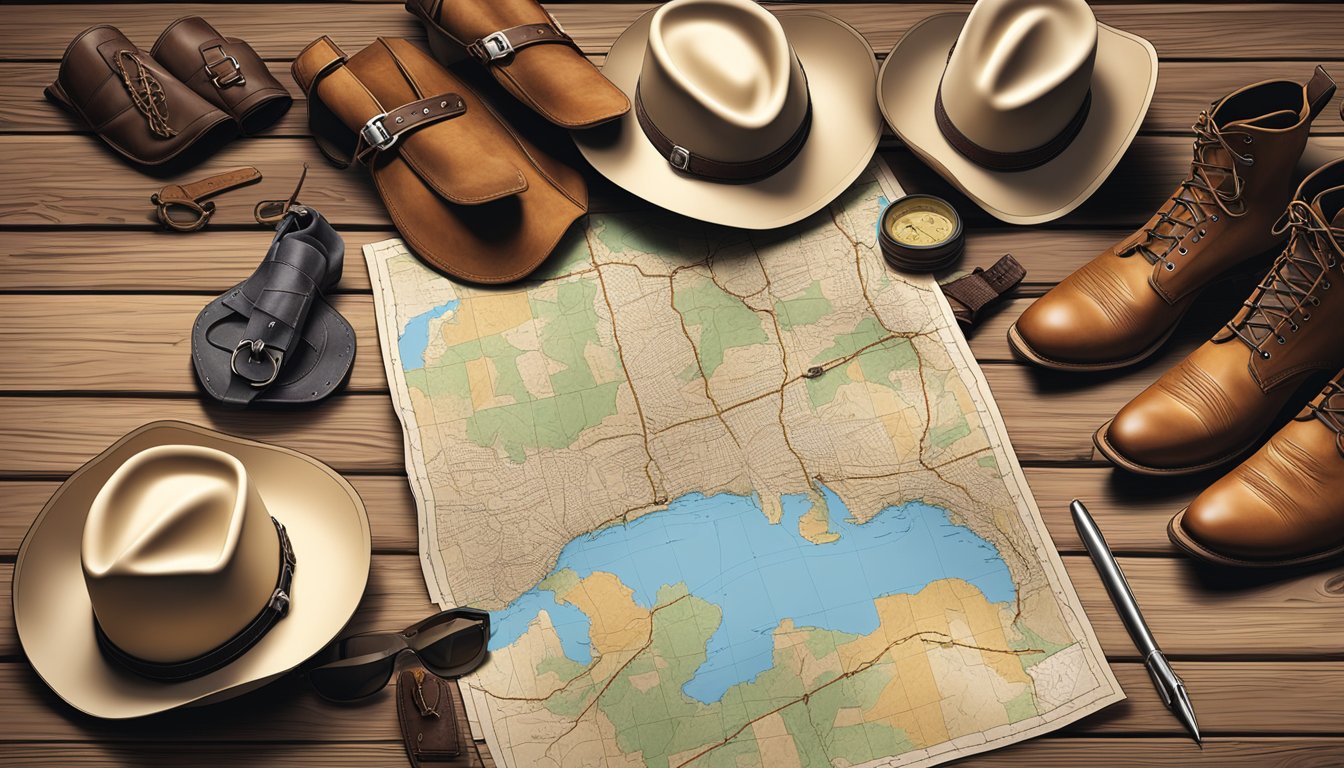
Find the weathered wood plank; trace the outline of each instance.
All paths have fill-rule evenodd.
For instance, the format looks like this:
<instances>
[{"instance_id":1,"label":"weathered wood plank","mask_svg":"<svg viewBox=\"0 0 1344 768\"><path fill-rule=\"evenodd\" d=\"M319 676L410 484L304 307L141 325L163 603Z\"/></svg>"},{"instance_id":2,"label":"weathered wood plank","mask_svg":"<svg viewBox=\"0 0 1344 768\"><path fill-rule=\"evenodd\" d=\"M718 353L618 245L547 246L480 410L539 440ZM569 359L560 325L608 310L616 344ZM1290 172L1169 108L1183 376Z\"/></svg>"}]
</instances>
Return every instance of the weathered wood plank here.
<instances>
[{"instance_id":1,"label":"weathered wood plank","mask_svg":"<svg viewBox=\"0 0 1344 768\"><path fill-rule=\"evenodd\" d=\"M11 358L0 387L8 391L83 391L87 390L185 393L201 391L191 361L192 332L196 316L210 298L193 295L138 296L128 295L26 295L0 299L0 354ZM346 294L333 297L333 307L350 321L356 335L357 351L347 387L351 391L387 391L371 296Z\"/></svg>"},{"instance_id":2,"label":"weathered wood plank","mask_svg":"<svg viewBox=\"0 0 1344 768\"><path fill-rule=\"evenodd\" d=\"M324 162L312 141L300 139L239 140L233 143L191 172L169 180L153 179L135 171L91 137L78 135L0 136L0 227L63 225L156 228L150 197L166 180L187 181L243 165L256 166L265 177L260 183L220 198L212 225L255 226L251 206L258 199L281 199L289 196L302 161L312 166L301 198L337 225L388 228L392 225L362 169L339 170ZM1130 227L1146 219L1189 169L1189 142L1186 138L1146 136L1138 139L1111 177L1088 202L1061 221L1075 225ZM970 225L985 226L995 223L905 150L883 152L906 190L930 192L953 199ZM1299 170L1302 175L1344 152L1343 137L1314 137ZM629 208L633 198L600 179L592 178L592 208L596 211Z\"/></svg>"},{"instance_id":3,"label":"weathered wood plank","mask_svg":"<svg viewBox=\"0 0 1344 768\"><path fill-rule=\"evenodd\" d=\"M1344 564L1304 574L1228 573L1205 569L1186 559L1146 558L1121 558L1122 565L1161 646L1171 656L1289 657L1293 656L1344 657L1339 639L1344 629ZM401 628L434 611L428 600L418 558L410 555L376 555L366 596L350 625L350 631ZM1119 659L1137 659L1137 654L1088 558L1070 555L1063 560L1107 656ZM0 657L18 652L9 601L0 606ZM14 565L0 563L0 586L8 586ZM1344 697L1344 687L1331 695Z\"/></svg>"},{"instance_id":4,"label":"weathered wood plank","mask_svg":"<svg viewBox=\"0 0 1344 768\"><path fill-rule=\"evenodd\" d=\"M1301 62L1251 61L1242 62L1164 62L1160 70L1158 84L1142 129L1146 132L1183 133L1188 131L1197 114L1216 98L1250 83L1271 79L1306 80L1312 67ZM63 133L84 130L42 95L42 89L55 78L57 62L0 62L0 132L45 133ZM296 99L294 107L273 126L259 135L269 137L308 136L305 96L294 84L287 61L274 61L267 66ZM1328 109L1314 121L1312 132L1317 135L1336 135L1344 133L1344 120L1336 110ZM589 57L600 65L605 56L596 55Z\"/></svg>"},{"instance_id":5,"label":"weathered wood plank","mask_svg":"<svg viewBox=\"0 0 1344 768\"><path fill-rule=\"evenodd\" d=\"M1032 467L1025 472L1051 536L1060 552L1075 554L1084 552L1066 507L1073 498L1085 499L1117 554L1155 553L1176 554L1164 531L1169 518L1188 503L1208 482L1200 477L1158 484L1106 468L1076 467ZM370 516L374 549L378 552L412 554L418 552L417 515L407 480L403 475L357 476L349 478L364 500ZM12 557L37 513L61 483L56 480L27 480L23 481L0 481L0 557Z\"/></svg>"},{"instance_id":6,"label":"weathered wood plank","mask_svg":"<svg viewBox=\"0 0 1344 768\"><path fill-rule=\"evenodd\" d=\"M0 291L183 292L216 295L246 278L262 259L273 237L273 230L257 226L254 231L235 231L210 228L187 236L169 231L125 231L109 237L89 237L63 230L20 231L7 233L0 243ZM354 231L342 230L346 251L343 273L336 292L369 292L370 284L361 248L366 244L397 236L394 230Z\"/></svg>"},{"instance_id":7,"label":"weathered wood plank","mask_svg":"<svg viewBox=\"0 0 1344 768\"><path fill-rule=\"evenodd\" d=\"M1099 20L1150 39L1162 58L1209 58L1286 59L1339 59L1341 54L1338 43L1344 23L1336 9L1322 4L1283 5L1166 3L1101 5L1095 9ZM225 34L246 39L267 59L289 59L321 32L352 53L379 35L424 39L421 29L399 5L308 4L270 5L262 15L251 4L218 4L208 9L207 18ZM11 60L56 60L76 33L93 23L114 23L132 40L147 49L165 26L183 11L173 4L71 4L55 15L38 6L15 6L6 10L7 22L0 36L0 57ZM855 26L880 53L890 49L910 26L930 15L949 10L942 3L881 4L829 3L815 6ZM606 52L614 38L652 4L576 3L555 6L554 15L587 53ZM322 19L321 30L313 28L313 19ZM790 8L809 8L809 4L790 4Z\"/></svg>"},{"instance_id":8,"label":"weathered wood plank","mask_svg":"<svg viewBox=\"0 0 1344 768\"><path fill-rule=\"evenodd\" d=\"M0 399L0 475L68 474L130 430L157 419L176 419L203 425L233 434L278 443L314 456L343 471L376 472L402 472L403 458L400 428L387 395L336 395L312 409L273 410L261 413L228 410L198 399L21 397Z\"/></svg>"},{"instance_id":9,"label":"weathered wood plank","mask_svg":"<svg viewBox=\"0 0 1344 768\"><path fill-rule=\"evenodd\" d=\"M1344 743L1334 738L1249 737L1206 738L1200 750L1189 740L1178 737L1150 738L1042 738L956 762L957 768L1020 768L1023 764L1044 768L1075 768L1082 765L1124 765L1133 768L1185 768L1189 766L1210 766L1218 768L1337 768ZM333 742L314 746L267 743L198 744L188 749L176 745L60 744L26 742L0 745L0 759L8 765L26 768L108 768L133 765L142 768L195 768L199 766L247 765L253 768L354 768L358 766L395 766L406 760L401 742L361 743Z\"/></svg>"},{"instance_id":10,"label":"weathered wood plank","mask_svg":"<svg viewBox=\"0 0 1344 768\"><path fill-rule=\"evenodd\" d=\"M336 706L320 700L297 677L286 678L260 691L229 702L132 721L99 721L79 714L59 700L24 663L0 663L0 712L9 728L0 737L0 744L13 741L94 741L133 742L137 750L147 742L174 744L218 741L361 742L398 739L398 731L391 687L361 706ZM1344 664L1337 662L1216 662L1178 662L1173 665L1188 685L1198 711L1202 731L1209 735L1249 732L1264 738L1278 733L1336 735L1344 685ZM1163 734L1183 738L1172 751L1187 759L1198 752L1159 700L1144 667L1136 662L1121 662L1111 665L1128 699L1061 730L1061 737L1134 734Z\"/></svg>"}]
</instances>

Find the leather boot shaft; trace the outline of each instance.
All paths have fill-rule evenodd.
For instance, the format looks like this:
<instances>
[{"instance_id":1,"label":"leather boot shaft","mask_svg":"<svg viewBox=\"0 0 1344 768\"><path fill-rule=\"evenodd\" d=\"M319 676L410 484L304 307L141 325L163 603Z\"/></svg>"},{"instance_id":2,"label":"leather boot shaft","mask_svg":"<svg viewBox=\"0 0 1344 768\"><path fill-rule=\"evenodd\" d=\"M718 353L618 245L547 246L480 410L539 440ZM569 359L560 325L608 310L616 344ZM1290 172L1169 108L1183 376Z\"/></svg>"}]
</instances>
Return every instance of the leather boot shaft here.
<instances>
[{"instance_id":1,"label":"leather boot shaft","mask_svg":"<svg viewBox=\"0 0 1344 768\"><path fill-rule=\"evenodd\" d=\"M1274 228L1293 193L1293 172L1305 146L1311 123L1334 95L1335 83L1319 66L1309 82L1270 81L1248 86L1223 98L1198 116L1192 128L1195 136L1189 173L1159 210L1141 228L1088 263L1030 306L1009 332L1009 342L1020 357L1044 367L1066 370L1105 370L1140 362L1160 348L1201 291L1245 261L1272 250L1283 238Z\"/></svg>"}]
</instances>

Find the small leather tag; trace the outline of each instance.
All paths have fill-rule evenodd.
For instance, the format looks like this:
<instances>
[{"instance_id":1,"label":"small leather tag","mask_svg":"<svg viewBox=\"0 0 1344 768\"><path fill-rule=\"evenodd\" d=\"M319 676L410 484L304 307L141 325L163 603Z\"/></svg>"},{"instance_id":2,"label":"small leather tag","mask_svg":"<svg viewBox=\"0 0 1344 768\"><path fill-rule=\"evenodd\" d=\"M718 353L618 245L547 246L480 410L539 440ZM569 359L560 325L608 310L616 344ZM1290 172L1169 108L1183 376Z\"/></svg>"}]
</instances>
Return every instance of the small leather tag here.
<instances>
[{"instance_id":1,"label":"small leather tag","mask_svg":"<svg viewBox=\"0 0 1344 768\"><path fill-rule=\"evenodd\" d=\"M471 741L465 715L465 708L455 685L433 674L418 664L399 673L397 685L397 703L398 717L408 757L412 766L418 768L423 765L440 766L474 766L480 763L474 759L475 747Z\"/></svg>"},{"instance_id":2,"label":"small leather tag","mask_svg":"<svg viewBox=\"0 0 1344 768\"><path fill-rule=\"evenodd\" d=\"M970 274L941 286L944 294L949 300L958 323L969 329L978 320L980 311L998 301L1005 294L1019 284L1026 274L1025 268L1010 255L1006 254L988 269L977 268Z\"/></svg>"}]
</instances>

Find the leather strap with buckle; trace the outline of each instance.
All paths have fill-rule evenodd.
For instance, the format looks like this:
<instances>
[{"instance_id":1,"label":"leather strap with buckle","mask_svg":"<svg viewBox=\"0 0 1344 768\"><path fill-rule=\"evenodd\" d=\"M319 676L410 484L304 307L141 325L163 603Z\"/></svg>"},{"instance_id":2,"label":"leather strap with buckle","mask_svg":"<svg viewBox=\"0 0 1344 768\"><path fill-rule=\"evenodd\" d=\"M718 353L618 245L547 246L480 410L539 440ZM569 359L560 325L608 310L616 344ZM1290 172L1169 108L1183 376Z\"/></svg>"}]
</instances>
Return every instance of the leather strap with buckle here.
<instances>
[{"instance_id":1,"label":"leather strap with buckle","mask_svg":"<svg viewBox=\"0 0 1344 768\"><path fill-rule=\"evenodd\" d=\"M812 106L810 95L805 115L794 133L781 145L763 156L743 161L721 161L705 157L677 144L658 127L646 110L637 84L634 101L637 121L647 139L667 160L672 167L690 175L714 181L737 183L746 183L770 176L788 164L803 147L809 134L812 120Z\"/></svg>"},{"instance_id":2,"label":"leather strap with buckle","mask_svg":"<svg viewBox=\"0 0 1344 768\"><path fill-rule=\"evenodd\" d=\"M262 179L261 173L254 167L243 167L218 174L185 184L173 184L165 186L151 197L151 201L157 208L156 212L158 219L165 227L183 232L200 230L207 224L215 209L214 202L203 202L210 196L258 182Z\"/></svg>"},{"instance_id":3,"label":"leather strap with buckle","mask_svg":"<svg viewBox=\"0 0 1344 768\"><path fill-rule=\"evenodd\" d=\"M465 114L467 108L461 96L452 92L447 92L398 107L370 118L359 131L353 161L362 163L372 160L378 153L392 148L403 135L428 125Z\"/></svg>"},{"instance_id":4,"label":"leather strap with buckle","mask_svg":"<svg viewBox=\"0 0 1344 768\"><path fill-rule=\"evenodd\" d=\"M109 639L94 616L95 633L100 649L115 663L143 677L164 682L182 681L200 677L232 663L253 647L287 614L290 608L293 574L296 568L296 557L284 526L272 517L280 544L280 562L276 586L270 598L256 617L234 636L211 651L186 661L167 663L151 661L139 658L118 647Z\"/></svg>"},{"instance_id":5,"label":"leather strap with buckle","mask_svg":"<svg viewBox=\"0 0 1344 768\"><path fill-rule=\"evenodd\" d=\"M979 320L981 311L997 302L1023 280L1027 272L1011 254L1005 254L988 269L977 268L971 273L941 286L942 291L952 307L955 318L964 329L969 329Z\"/></svg>"},{"instance_id":6,"label":"leather strap with buckle","mask_svg":"<svg viewBox=\"0 0 1344 768\"><path fill-rule=\"evenodd\" d=\"M467 52L478 60L487 65L511 55L518 50L535 44L552 43L561 43L577 47L571 38L554 23L534 23L515 26L497 31L466 45Z\"/></svg>"},{"instance_id":7,"label":"leather strap with buckle","mask_svg":"<svg viewBox=\"0 0 1344 768\"><path fill-rule=\"evenodd\" d=\"M236 85L246 85L246 79L236 57L229 54L220 44L202 49L206 70L216 88L221 89Z\"/></svg>"}]
</instances>

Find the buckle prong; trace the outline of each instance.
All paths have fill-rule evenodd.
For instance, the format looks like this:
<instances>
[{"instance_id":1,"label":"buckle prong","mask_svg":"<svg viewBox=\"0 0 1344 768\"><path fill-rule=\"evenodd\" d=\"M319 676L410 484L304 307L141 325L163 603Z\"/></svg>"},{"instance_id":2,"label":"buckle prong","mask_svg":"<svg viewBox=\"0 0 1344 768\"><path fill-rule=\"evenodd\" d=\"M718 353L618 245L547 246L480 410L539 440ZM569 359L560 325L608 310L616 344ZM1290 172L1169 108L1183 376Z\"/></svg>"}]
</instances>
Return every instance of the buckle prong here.
<instances>
[{"instance_id":1,"label":"buckle prong","mask_svg":"<svg viewBox=\"0 0 1344 768\"><path fill-rule=\"evenodd\" d=\"M360 130L360 136L369 147L380 151L388 149L396 143L398 137L386 128L384 122L388 113L381 113L369 119Z\"/></svg>"},{"instance_id":2,"label":"buckle prong","mask_svg":"<svg viewBox=\"0 0 1344 768\"><path fill-rule=\"evenodd\" d=\"M499 31L491 34L482 39L480 44L483 51L489 61L494 61L509 55L514 52L514 48L503 31Z\"/></svg>"}]
</instances>

